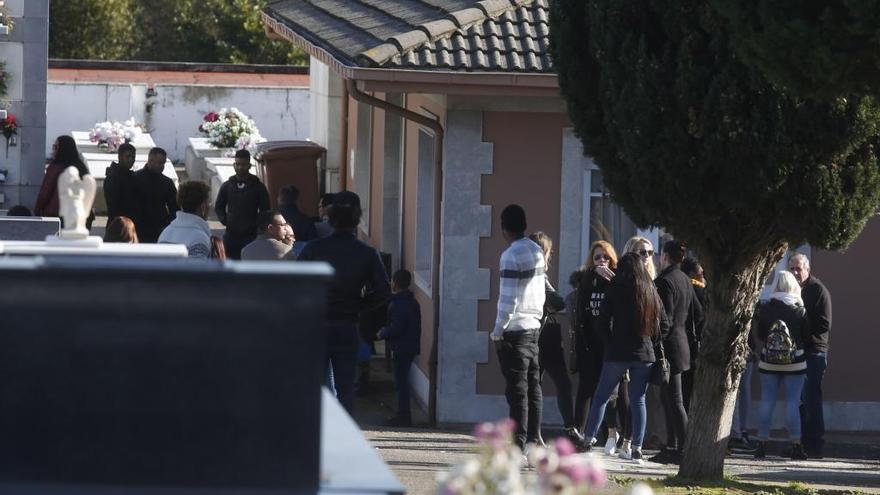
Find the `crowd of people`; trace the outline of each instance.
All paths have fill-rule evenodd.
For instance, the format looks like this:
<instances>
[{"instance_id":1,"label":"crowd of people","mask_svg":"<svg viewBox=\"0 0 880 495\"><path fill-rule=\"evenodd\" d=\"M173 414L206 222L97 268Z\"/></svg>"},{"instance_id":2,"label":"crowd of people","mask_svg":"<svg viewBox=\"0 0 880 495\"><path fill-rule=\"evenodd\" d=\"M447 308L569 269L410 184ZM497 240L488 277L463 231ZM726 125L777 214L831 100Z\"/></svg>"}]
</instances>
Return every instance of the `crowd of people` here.
<instances>
[{"instance_id":1,"label":"crowd of people","mask_svg":"<svg viewBox=\"0 0 880 495\"><path fill-rule=\"evenodd\" d=\"M584 264L568 278L574 290L564 299L551 284L547 274L553 250L552 238L540 231L527 235L526 212L518 205L508 205L500 214L502 233L509 245L501 256L497 319L490 334L506 384L505 393L516 428L515 443L525 451L533 444L542 444L542 381L546 372L555 385L565 434L581 451L589 451L604 438L604 453L641 462L646 431L648 386L657 384L667 432L666 445L651 461L678 464L686 440L690 399L705 319L707 281L702 269L680 240L665 241L656 272L654 244L645 237L631 237L619 258L613 245L603 239L592 244ZM144 169L133 172L137 149L124 143L106 173L104 192L109 217L104 240L111 242L183 244L192 258L215 259L327 261L336 271L329 289L326 319L327 384L347 410L353 412L356 368L363 346L362 315L385 307L376 336L387 340L392 351L399 410L390 425L411 425L409 370L419 350L421 322L419 306L411 291L412 274L401 269L389 277L378 251L357 239L355 233L362 214L359 196L349 191L321 196L318 218L310 218L297 207L299 192L293 185L282 188L273 211L266 186L251 172L251 155L244 149L235 153L235 174L223 184L213 205L207 184L189 180L176 189L173 181L163 175L167 154L160 148L151 149ZM790 257L788 270L776 273L769 299L759 304L751 328L748 357L741 381L729 446L753 450L755 457L766 457L772 416L780 386L784 390L785 418L791 445L785 454L795 459L823 456L822 381L827 363L828 337L831 325L831 300L827 289L810 271L809 259L801 253ZM88 175L71 136L58 137L33 214L58 216L57 177L70 166ZM756 442L749 437L748 418L754 362L760 374L761 394ZM212 235L207 219L212 210L226 229L222 239ZM571 344L566 354L560 313L567 311Z\"/></svg>"},{"instance_id":2,"label":"crowd of people","mask_svg":"<svg viewBox=\"0 0 880 495\"><path fill-rule=\"evenodd\" d=\"M590 451L604 437L604 453L641 462L647 422L646 396L650 384L657 385L667 432L666 444L651 461L672 464L680 463L688 429L688 411L705 319L707 281L697 260L689 257L685 243L675 239L664 242L657 274L654 246L648 238L634 236L626 243L621 257L607 241L594 241L583 265L569 277L574 291L563 300L551 284L547 274L553 247L552 240L541 231L528 235L525 209L510 204L500 214L502 233L509 245L501 256L497 320L490 336L495 345L512 419L516 422L515 443L525 452L535 444L543 444L541 431L543 374L547 371L557 390L557 401L566 436L582 451ZM788 270L776 272L768 299L758 304L751 327L746 371L742 376L729 446L752 452L757 459L767 456L773 412L781 385L784 391L785 417L790 444L782 454L793 459L821 458L823 444L822 381L827 363L828 338L831 325L831 303L829 291L811 272L808 257L797 253L788 260ZM748 427L751 369L756 361L760 376L761 394L756 442L750 439ZM566 364L561 325L554 314L565 310L570 316L571 347ZM568 372L578 375L576 388Z\"/></svg>"},{"instance_id":3,"label":"crowd of people","mask_svg":"<svg viewBox=\"0 0 880 495\"><path fill-rule=\"evenodd\" d=\"M234 161L235 174L223 183L212 206L209 186L203 182L190 180L177 187L171 179L163 175L168 154L161 148L150 149L146 164L141 170L133 171L137 150L128 143L119 146L116 160L107 168L103 186L108 216L104 242L180 244L186 246L190 258L256 261L326 261L337 272L329 287L325 331L327 348L327 385L349 412L353 411L356 367L365 346L360 320L365 313L379 311L383 313L374 336L386 340L391 351L398 394L398 412L388 423L403 427L411 424L409 373L414 357L420 353L421 311L410 289L412 277L407 270L398 270L389 278L378 251L357 239L356 232L362 213L360 198L354 192L326 193L320 199L318 218L309 217L298 208L300 191L292 185L281 187L277 200L278 209L270 209L270 197L266 187L251 171L251 154L246 150L237 150ZM89 173L71 136L60 136L56 140L34 211L36 215L57 217L59 212L57 184L58 176L69 167L75 167L83 177ZM212 210L226 229L221 239L213 235L207 220ZM21 208L15 207L9 213L23 215Z\"/></svg>"}]
</instances>

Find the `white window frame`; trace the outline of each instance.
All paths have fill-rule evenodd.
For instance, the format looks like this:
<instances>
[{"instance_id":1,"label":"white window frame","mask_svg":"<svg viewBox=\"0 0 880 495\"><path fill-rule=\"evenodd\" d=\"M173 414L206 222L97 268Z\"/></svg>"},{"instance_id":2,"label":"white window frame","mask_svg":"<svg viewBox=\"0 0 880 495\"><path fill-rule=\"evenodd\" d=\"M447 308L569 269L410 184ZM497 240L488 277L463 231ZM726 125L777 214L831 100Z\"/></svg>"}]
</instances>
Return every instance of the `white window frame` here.
<instances>
[{"instance_id":1,"label":"white window frame","mask_svg":"<svg viewBox=\"0 0 880 495\"><path fill-rule=\"evenodd\" d=\"M415 284L426 294L431 295L433 287L434 263L434 251L436 242L435 235L435 211L437 200L436 196L437 164L433 162L436 155L437 137L435 132L429 128L417 125L417 154L418 158L416 184L416 206L414 260L414 268L413 272ZM429 159L431 175L429 184L430 190L430 202L428 212L430 221L425 222L421 221L425 212L422 200L421 187L423 178L422 173L421 138L422 132L432 140L431 155ZM428 228L427 247L423 245L424 240L420 236L420 229ZM420 108L420 113L432 118L437 118L432 113ZM424 254L427 255L428 269L423 268Z\"/></svg>"},{"instance_id":2,"label":"white window frame","mask_svg":"<svg viewBox=\"0 0 880 495\"><path fill-rule=\"evenodd\" d=\"M373 106L359 102L357 107L356 138L355 147L351 151L350 174L355 183L354 191L360 197L362 216L359 228L365 235L369 235L372 183L372 159L373 127Z\"/></svg>"}]
</instances>

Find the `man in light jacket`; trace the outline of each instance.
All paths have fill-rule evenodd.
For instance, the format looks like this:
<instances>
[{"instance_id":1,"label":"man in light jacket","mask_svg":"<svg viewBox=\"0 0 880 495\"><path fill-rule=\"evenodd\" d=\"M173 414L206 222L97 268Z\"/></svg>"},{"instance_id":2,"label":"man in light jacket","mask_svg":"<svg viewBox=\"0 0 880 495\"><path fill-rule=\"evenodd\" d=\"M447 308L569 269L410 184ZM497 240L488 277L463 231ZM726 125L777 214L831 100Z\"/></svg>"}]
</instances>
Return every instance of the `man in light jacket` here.
<instances>
[{"instance_id":1,"label":"man in light jacket","mask_svg":"<svg viewBox=\"0 0 880 495\"><path fill-rule=\"evenodd\" d=\"M258 215L258 226L260 233L257 238L242 249L241 260L262 261L295 260L296 256L291 246L296 240L294 232L283 216L274 210L267 210Z\"/></svg>"},{"instance_id":2,"label":"man in light jacket","mask_svg":"<svg viewBox=\"0 0 880 495\"><path fill-rule=\"evenodd\" d=\"M545 303L545 262L542 248L525 236L527 227L525 210L518 205L509 205L501 212L501 225L502 233L509 246L502 254L500 264L500 283L497 319L490 337L495 344L502 373L506 382L505 394L510 410L510 416L516 423L515 442L525 453L526 443L539 443L542 408L542 393L540 383L538 356L538 340Z\"/></svg>"},{"instance_id":3,"label":"man in light jacket","mask_svg":"<svg viewBox=\"0 0 880 495\"><path fill-rule=\"evenodd\" d=\"M205 183L198 181L189 181L180 186L177 196L177 201L182 209L176 212L176 217L161 233L158 240L159 243L181 244L185 245L191 258L209 259L211 254L211 230L206 220L210 207L210 190Z\"/></svg>"}]
</instances>

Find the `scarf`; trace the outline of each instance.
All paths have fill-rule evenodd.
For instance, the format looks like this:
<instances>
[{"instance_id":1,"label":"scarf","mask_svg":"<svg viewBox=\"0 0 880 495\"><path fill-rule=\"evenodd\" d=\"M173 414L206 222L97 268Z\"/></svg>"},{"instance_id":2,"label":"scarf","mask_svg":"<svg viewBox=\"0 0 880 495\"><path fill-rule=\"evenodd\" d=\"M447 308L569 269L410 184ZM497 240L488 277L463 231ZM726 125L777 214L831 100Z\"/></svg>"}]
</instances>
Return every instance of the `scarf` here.
<instances>
[{"instance_id":1,"label":"scarf","mask_svg":"<svg viewBox=\"0 0 880 495\"><path fill-rule=\"evenodd\" d=\"M802 298L798 295L796 295L784 292L775 292L769 295L769 299L775 299L781 301L787 305L792 306L803 306L804 304Z\"/></svg>"}]
</instances>

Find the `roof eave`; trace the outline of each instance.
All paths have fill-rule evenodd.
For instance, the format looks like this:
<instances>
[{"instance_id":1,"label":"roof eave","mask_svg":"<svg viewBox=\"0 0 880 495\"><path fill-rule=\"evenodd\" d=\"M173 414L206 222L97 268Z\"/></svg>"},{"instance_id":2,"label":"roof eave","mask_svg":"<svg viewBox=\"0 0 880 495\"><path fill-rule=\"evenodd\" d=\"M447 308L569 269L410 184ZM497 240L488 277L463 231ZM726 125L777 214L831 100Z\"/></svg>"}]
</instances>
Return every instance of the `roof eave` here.
<instances>
[{"instance_id":1,"label":"roof eave","mask_svg":"<svg viewBox=\"0 0 880 495\"><path fill-rule=\"evenodd\" d=\"M376 68L367 68L354 65L342 61L327 50L317 45L268 13L265 9L262 13L262 19L267 31L288 41L328 66L334 72L343 78L364 81L442 85L444 84L459 87L468 85L519 88L558 89L557 74L509 72L476 72Z\"/></svg>"}]
</instances>

